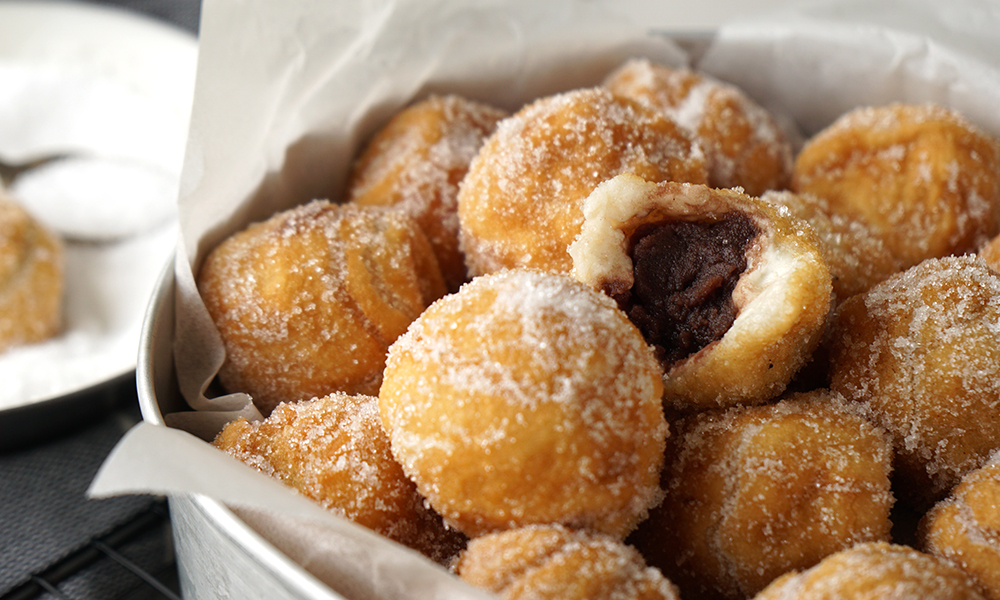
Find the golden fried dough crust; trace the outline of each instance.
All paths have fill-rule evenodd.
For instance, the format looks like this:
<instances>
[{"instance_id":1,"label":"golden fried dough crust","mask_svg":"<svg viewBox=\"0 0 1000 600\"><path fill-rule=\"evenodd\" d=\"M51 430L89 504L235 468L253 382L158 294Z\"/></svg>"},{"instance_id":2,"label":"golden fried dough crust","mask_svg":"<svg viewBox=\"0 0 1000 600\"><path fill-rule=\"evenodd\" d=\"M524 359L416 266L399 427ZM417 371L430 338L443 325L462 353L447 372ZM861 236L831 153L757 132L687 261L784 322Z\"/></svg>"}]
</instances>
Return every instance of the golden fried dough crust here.
<instances>
[{"instance_id":1,"label":"golden fried dough crust","mask_svg":"<svg viewBox=\"0 0 1000 600\"><path fill-rule=\"evenodd\" d=\"M1000 277L973 255L927 260L842 303L832 326L830 358L831 387L850 400L863 403L877 421L892 435L896 454L896 472L906 496L916 504L939 499L967 472L980 466L1000 445L1000 306Z\"/></svg>"},{"instance_id":2,"label":"golden fried dough crust","mask_svg":"<svg viewBox=\"0 0 1000 600\"><path fill-rule=\"evenodd\" d=\"M612 94L602 87L574 91L539 99L502 121L474 159L460 189L458 202L462 244L472 276L512 267L529 267L568 274L573 263L565 250L579 232L583 220L580 208L587 195L603 180L628 171L651 181L677 180L704 183L707 176L703 152L683 130L651 108Z\"/></svg>"},{"instance_id":3,"label":"golden fried dough crust","mask_svg":"<svg viewBox=\"0 0 1000 600\"><path fill-rule=\"evenodd\" d=\"M64 281L63 241L37 221L0 188L0 352L18 346L42 341L55 335L61 330Z\"/></svg>"},{"instance_id":4,"label":"golden fried dough crust","mask_svg":"<svg viewBox=\"0 0 1000 600\"><path fill-rule=\"evenodd\" d=\"M458 534L446 531L440 518L424 507L423 499L392 456L387 438L381 427L376 397L338 393L323 397L279 405L263 422L251 423L243 418L229 423L214 441L215 446L254 468L292 487L329 510L440 561L447 559L460 545Z\"/></svg>"},{"instance_id":5,"label":"golden fried dough crust","mask_svg":"<svg viewBox=\"0 0 1000 600\"><path fill-rule=\"evenodd\" d=\"M806 142L794 165L793 190L825 198L835 211L868 224L906 268L930 258L975 251L1000 230L1000 144L953 111L936 105L893 104L859 109L846 114Z\"/></svg>"},{"instance_id":6,"label":"golden fried dough crust","mask_svg":"<svg viewBox=\"0 0 1000 600\"><path fill-rule=\"evenodd\" d=\"M1000 452L984 466L967 474L945 499L934 507L921 522L920 529L921 548L928 553L947 559L974 578L989 600L1000 600Z\"/></svg>"},{"instance_id":7,"label":"golden fried dough crust","mask_svg":"<svg viewBox=\"0 0 1000 600\"><path fill-rule=\"evenodd\" d=\"M684 68L673 68L653 63L646 59L631 59L608 76L603 85L614 93L648 104L689 131L705 150L709 169L708 185L719 188L741 187L748 195L758 196L767 190L785 190L790 185L793 161L791 145L773 117L740 89L703 73Z\"/></svg>"},{"instance_id":8,"label":"golden fried dough crust","mask_svg":"<svg viewBox=\"0 0 1000 600\"><path fill-rule=\"evenodd\" d=\"M682 597L739 599L751 596L788 570L810 567L828 555L857 543L888 539L891 525L889 513L894 501L890 489L891 452L886 435L837 396L823 389L764 406L735 408L689 416L673 424L675 431L669 443L663 477L666 499L629 539L644 555L681 589Z\"/></svg>"},{"instance_id":9,"label":"golden fried dough crust","mask_svg":"<svg viewBox=\"0 0 1000 600\"><path fill-rule=\"evenodd\" d=\"M483 142L506 112L490 106L454 95L429 97L402 110L380 129L364 149L355 163L348 188L348 200L363 205L395 205L412 217L424 231L432 245L449 289L453 291L467 279L464 257L459 248L457 204L458 186Z\"/></svg>"},{"instance_id":10,"label":"golden fried dough crust","mask_svg":"<svg viewBox=\"0 0 1000 600\"><path fill-rule=\"evenodd\" d=\"M228 238L208 256L198 275L198 289L222 337L227 356L218 376L226 391L248 393L265 416L280 402L293 402L338 391L377 395L387 348L424 308L447 291L429 243L412 219L403 214L379 207L337 206L325 201L313 201L273 216Z\"/></svg>"},{"instance_id":11,"label":"golden fried dough crust","mask_svg":"<svg viewBox=\"0 0 1000 600\"><path fill-rule=\"evenodd\" d=\"M569 529L556 525L536 525L487 535L472 540L455 565L456 573L471 584L497 594L505 600L531 599L574 600L678 600L679 596L676 588L656 569L647 566L642 556L633 548L610 536Z\"/></svg>"},{"instance_id":12,"label":"golden fried dough crust","mask_svg":"<svg viewBox=\"0 0 1000 600\"><path fill-rule=\"evenodd\" d=\"M661 402L661 370L640 333L607 297L567 277L539 271L518 269L482 276L430 306L391 347L379 399L384 426L391 439L393 453L430 503L450 524L471 536L532 524L557 523L624 536L659 498L658 478L667 430Z\"/></svg>"},{"instance_id":13,"label":"golden fried dough crust","mask_svg":"<svg viewBox=\"0 0 1000 600\"><path fill-rule=\"evenodd\" d=\"M780 600L790 597L806 600L881 600L889 597L895 600L980 600L984 598L964 574L945 561L905 546L877 542L862 544L830 556L814 567L801 573L789 573L778 579L756 596L753 600Z\"/></svg>"}]
</instances>

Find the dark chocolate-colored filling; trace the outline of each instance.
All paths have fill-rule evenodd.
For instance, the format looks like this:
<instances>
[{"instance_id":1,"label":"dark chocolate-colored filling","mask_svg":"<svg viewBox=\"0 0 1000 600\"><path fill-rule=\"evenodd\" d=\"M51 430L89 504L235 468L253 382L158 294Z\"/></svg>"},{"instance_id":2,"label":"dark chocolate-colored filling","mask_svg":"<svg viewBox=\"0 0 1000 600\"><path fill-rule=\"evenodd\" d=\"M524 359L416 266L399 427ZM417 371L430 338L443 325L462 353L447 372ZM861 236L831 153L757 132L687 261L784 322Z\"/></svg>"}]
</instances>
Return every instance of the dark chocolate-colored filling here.
<instances>
[{"instance_id":1,"label":"dark chocolate-colored filling","mask_svg":"<svg viewBox=\"0 0 1000 600\"><path fill-rule=\"evenodd\" d=\"M732 300L732 293L747 265L746 254L749 246L760 230L744 213L732 212L713 222L674 221L648 225L637 230L631 239L634 282L630 291L616 298L648 342L654 346L662 363L668 366L697 352L712 342L722 338L734 321L738 312Z\"/></svg>"}]
</instances>

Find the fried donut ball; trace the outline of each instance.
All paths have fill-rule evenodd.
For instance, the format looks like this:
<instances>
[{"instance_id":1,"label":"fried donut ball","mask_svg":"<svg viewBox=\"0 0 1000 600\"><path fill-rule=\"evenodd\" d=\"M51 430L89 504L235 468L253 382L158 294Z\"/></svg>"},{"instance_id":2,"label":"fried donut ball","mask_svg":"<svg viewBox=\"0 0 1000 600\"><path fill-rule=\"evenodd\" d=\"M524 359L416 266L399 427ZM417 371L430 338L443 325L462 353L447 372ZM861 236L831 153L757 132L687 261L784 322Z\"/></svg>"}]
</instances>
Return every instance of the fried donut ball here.
<instances>
[{"instance_id":1,"label":"fried donut ball","mask_svg":"<svg viewBox=\"0 0 1000 600\"><path fill-rule=\"evenodd\" d=\"M961 571L944 561L906 546L876 542L861 544L830 556L809 570L784 574L756 596L753 600L781 600L792 597L804 600L882 600L889 598L896 600L984 600L971 581Z\"/></svg>"},{"instance_id":2,"label":"fried donut ball","mask_svg":"<svg viewBox=\"0 0 1000 600\"><path fill-rule=\"evenodd\" d=\"M1000 273L1000 235L998 235L980 249L979 254L990 267L995 271Z\"/></svg>"},{"instance_id":3,"label":"fried donut ball","mask_svg":"<svg viewBox=\"0 0 1000 600\"><path fill-rule=\"evenodd\" d=\"M573 265L565 249L579 233L583 220L581 209L583 201L599 182L627 171L651 181L671 180L704 183L707 177L704 154L687 133L653 109L600 88L573 91L539 99L501 122L473 161L459 191L460 238L472 276L512 267L529 267L567 274Z\"/></svg>"},{"instance_id":4,"label":"fried donut ball","mask_svg":"<svg viewBox=\"0 0 1000 600\"><path fill-rule=\"evenodd\" d=\"M488 105L453 95L429 97L400 111L369 142L355 163L349 184L348 199L361 205L394 205L410 215L424 231L432 245L449 289L453 291L467 279L463 253L459 249L457 203L458 185L483 142L506 112Z\"/></svg>"},{"instance_id":5,"label":"fried donut ball","mask_svg":"<svg viewBox=\"0 0 1000 600\"><path fill-rule=\"evenodd\" d=\"M906 269L928 258L975 251L1000 230L1000 144L953 111L937 105L892 104L887 106L862 108L848 113L806 142L794 165L793 190L825 198L834 210L869 225Z\"/></svg>"},{"instance_id":6,"label":"fried donut ball","mask_svg":"<svg viewBox=\"0 0 1000 600\"><path fill-rule=\"evenodd\" d=\"M892 436L895 452L895 469L903 497L918 505L939 499L966 473L981 466L1000 444L1000 277L973 255L927 260L842 303L832 326L830 356L831 388L853 401L861 402Z\"/></svg>"},{"instance_id":7,"label":"fried donut ball","mask_svg":"<svg viewBox=\"0 0 1000 600\"><path fill-rule=\"evenodd\" d=\"M762 200L787 208L793 216L808 223L817 234L820 251L830 270L835 300L840 301L863 291L902 270L901 263L888 250L878 236L874 235L869 227L832 210L826 200L809 194L798 194L788 191L769 191L760 196Z\"/></svg>"},{"instance_id":8,"label":"fried donut ball","mask_svg":"<svg viewBox=\"0 0 1000 600\"><path fill-rule=\"evenodd\" d=\"M602 84L614 93L645 103L660 111L692 134L705 150L708 164L708 185L721 188L742 187L747 194L757 196L770 189L785 189L790 185L793 160L792 146L771 114L737 87L718 80L706 74L683 68L673 68L653 63L646 59L630 59L609 75Z\"/></svg>"},{"instance_id":9,"label":"fried donut ball","mask_svg":"<svg viewBox=\"0 0 1000 600\"><path fill-rule=\"evenodd\" d=\"M434 508L451 524L471 537L496 531L540 523L558 523L624 537L659 498L658 480L667 430L660 397L662 391L660 366L639 332L609 298L565 276L533 270L514 269L480 277L430 306L390 348L380 396L381 415L395 456Z\"/></svg>"},{"instance_id":10,"label":"fried donut ball","mask_svg":"<svg viewBox=\"0 0 1000 600\"><path fill-rule=\"evenodd\" d=\"M457 533L446 530L440 517L425 507L423 499L391 455L388 439L381 427L377 397L336 393L299 402L281 404L263 421L253 423L240 419L230 422L213 441L215 446L257 470L284 483L333 512L443 562L455 554L463 542Z\"/></svg>"},{"instance_id":11,"label":"fried donut ball","mask_svg":"<svg viewBox=\"0 0 1000 600\"><path fill-rule=\"evenodd\" d=\"M788 570L811 567L826 556L857 543L890 539L892 496L890 489L891 451L886 435L835 394L819 389L766 406L733 408L690 415L675 423L662 478L667 497L628 540L681 589L682 597L739 599L753 595Z\"/></svg>"},{"instance_id":12,"label":"fried donut ball","mask_svg":"<svg viewBox=\"0 0 1000 600\"><path fill-rule=\"evenodd\" d=\"M928 553L947 559L974 578L990 600L1000 600L1000 501L1000 453L996 453L986 465L967 474L945 499L934 507L922 520L920 527L921 548Z\"/></svg>"},{"instance_id":13,"label":"fried donut ball","mask_svg":"<svg viewBox=\"0 0 1000 600\"><path fill-rule=\"evenodd\" d=\"M287 210L231 236L212 251L199 271L198 288L222 338L227 356L218 377L227 392L247 392L265 417L280 402L293 402L338 391L377 395L387 348L423 309L447 290L427 239L411 218L403 214L379 207L340 206L319 200Z\"/></svg>"},{"instance_id":14,"label":"fried donut ball","mask_svg":"<svg viewBox=\"0 0 1000 600\"><path fill-rule=\"evenodd\" d=\"M791 219L772 205L734 190L670 182L655 184L632 175L620 175L601 184L584 202L584 223L580 236L569 248L575 278L614 297L655 348L664 368L665 403L678 410L689 411L740 404L762 403L777 397L818 345L826 325L831 304L831 278L812 231L804 223Z\"/></svg>"},{"instance_id":15,"label":"fried donut ball","mask_svg":"<svg viewBox=\"0 0 1000 600\"><path fill-rule=\"evenodd\" d=\"M19 346L43 341L56 335L61 330L64 280L64 258L62 241L33 217L19 204L0 188L0 352Z\"/></svg>"},{"instance_id":16,"label":"fried donut ball","mask_svg":"<svg viewBox=\"0 0 1000 600\"><path fill-rule=\"evenodd\" d=\"M633 548L610 536L565 528L557 525L535 525L487 535L472 540L454 565L455 572L463 579L475 586L497 594L504 600L679 600L677 588L655 568L647 566L642 556Z\"/></svg>"}]
</instances>

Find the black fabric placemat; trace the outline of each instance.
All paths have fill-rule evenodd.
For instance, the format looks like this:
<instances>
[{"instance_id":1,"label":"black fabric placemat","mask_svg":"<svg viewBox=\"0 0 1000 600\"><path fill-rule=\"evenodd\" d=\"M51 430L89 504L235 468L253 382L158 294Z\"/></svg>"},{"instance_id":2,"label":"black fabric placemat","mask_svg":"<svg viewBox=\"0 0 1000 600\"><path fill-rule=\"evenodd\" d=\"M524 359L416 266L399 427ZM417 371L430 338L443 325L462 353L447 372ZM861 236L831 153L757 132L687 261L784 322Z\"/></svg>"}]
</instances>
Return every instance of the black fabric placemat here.
<instances>
[{"instance_id":1,"label":"black fabric placemat","mask_svg":"<svg viewBox=\"0 0 1000 600\"><path fill-rule=\"evenodd\" d=\"M147 507L151 499L144 496L128 496L98 500L87 500L85 493L102 462L120 438L138 419L138 410L127 406L91 427L43 445L0 455L0 540L0 596L19 585L30 575L45 569L84 545L92 538L103 534Z\"/></svg>"}]
</instances>

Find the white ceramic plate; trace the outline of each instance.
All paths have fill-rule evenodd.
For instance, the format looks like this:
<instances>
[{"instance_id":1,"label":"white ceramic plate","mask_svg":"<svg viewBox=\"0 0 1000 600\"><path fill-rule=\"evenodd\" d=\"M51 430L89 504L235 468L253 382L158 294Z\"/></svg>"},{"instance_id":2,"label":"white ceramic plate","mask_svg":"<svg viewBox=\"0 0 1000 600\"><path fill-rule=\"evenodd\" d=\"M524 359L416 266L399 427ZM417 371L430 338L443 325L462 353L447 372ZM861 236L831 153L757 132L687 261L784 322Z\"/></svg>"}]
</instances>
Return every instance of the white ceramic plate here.
<instances>
[{"instance_id":1,"label":"white ceramic plate","mask_svg":"<svg viewBox=\"0 0 1000 600\"><path fill-rule=\"evenodd\" d=\"M156 281L176 246L176 201L164 203L162 189L174 197L184 151L197 59L197 39L187 32L129 12L88 4L31 0L0 2L0 161L19 164L59 153L84 159L79 167L62 172L84 175L78 180L63 179L54 188L65 196L46 202L59 210L38 209L35 216L66 236L65 332L51 341L0 353L0 437L8 438L5 418L30 408L65 407L65 400L130 375L135 369L141 320ZM31 211L31 202L18 197L18 181L30 181L31 171L13 182L8 191ZM157 177L155 188L138 181L144 169ZM109 178L101 174L119 172L124 164L134 169L126 176ZM98 229L78 229L89 215ZM127 198L129 203L114 210L114 198ZM106 190L82 187L96 183L107 186ZM161 190L155 199L149 189ZM87 174L90 163L96 172ZM130 194L131 189L147 191Z\"/></svg>"}]
</instances>

